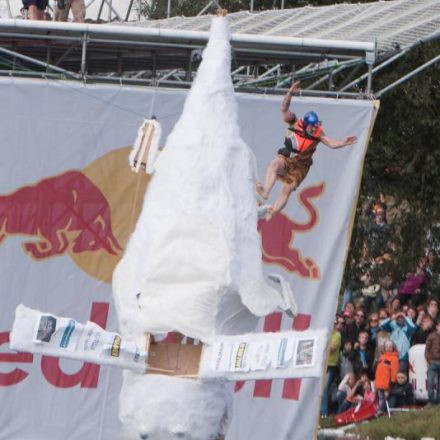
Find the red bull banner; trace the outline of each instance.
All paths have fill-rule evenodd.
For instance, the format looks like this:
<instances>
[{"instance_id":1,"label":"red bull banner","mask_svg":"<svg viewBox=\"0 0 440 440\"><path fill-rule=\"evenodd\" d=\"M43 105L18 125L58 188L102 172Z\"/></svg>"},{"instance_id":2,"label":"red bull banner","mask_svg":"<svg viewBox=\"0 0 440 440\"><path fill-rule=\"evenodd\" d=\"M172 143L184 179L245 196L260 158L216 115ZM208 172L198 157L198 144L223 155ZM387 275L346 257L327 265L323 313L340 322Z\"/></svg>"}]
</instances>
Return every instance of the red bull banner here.
<instances>
[{"instance_id":1,"label":"red bull banner","mask_svg":"<svg viewBox=\"0 0 440 440\"><path fill-rule=\"evenodd\" d=\"M11 351L8 346L15 308L19 304L82 322L90 320L109 331L118 331L111 293L111 276L135 224L148 183L147 175L131 173L128 156L142 119L155 115L162 126L165 139L180 115L186 91L127 87L104 86L9 78L0 80L0 137L2 144L0 172L0 291L2 310L0 317L0 398L4 404L0 413L0 440L118 440L119 424L117 416L122 371L112 367ZM339 139L352 134L359 138L357 145L337 150L319 146L310 172L291 198L284 212L267 221L258 222L266 271L280 273L290 282L299 310L295 319L276 313L261 320L261 331L274 332L288 329L331 328L346 256L365 152L376 111L374 102L297 97L293 99L292 110L300 116L311 109L318 113L328 136ZM235 386L234 413L226 438L230 440L311 439L315 434L322 380L308 378L287 380L237 382ZM243 138L256 154L260 177L264 178L266 168L283 142L285 131L280 112L281 96L238 95L240 122ZM276 197L280 187L276 185L272 197Z\"/></svg>"}]
</instances>

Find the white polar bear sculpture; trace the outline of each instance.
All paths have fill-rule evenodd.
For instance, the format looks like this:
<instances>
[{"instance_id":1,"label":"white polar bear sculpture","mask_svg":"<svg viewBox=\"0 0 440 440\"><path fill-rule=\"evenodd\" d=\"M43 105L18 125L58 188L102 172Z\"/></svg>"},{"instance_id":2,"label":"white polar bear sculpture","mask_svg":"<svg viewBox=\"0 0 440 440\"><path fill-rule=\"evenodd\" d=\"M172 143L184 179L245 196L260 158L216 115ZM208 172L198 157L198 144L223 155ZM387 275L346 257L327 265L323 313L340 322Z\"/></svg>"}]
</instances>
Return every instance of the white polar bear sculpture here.
<instances>
[{"instance_id":1,"label":"white polar bear sculpture","mask_svg":"<svg viewBox=\"0 0 440 440\"><path fill-rule=\"evenodd\" d=\"M154 166L155 170L144 199L143 208L124 255L114 273L113 288L121 335L141 343L145 335L173 331L209 343L218 334L238 334L253 331L260 316L264 316L279 308L286 309L290 307L280 293L268 285L263 276L260 238L257 229L257 209L255 191L255 157L240 136L237 107L231 77L231 55L229 27L225 17L215 17L212 22L210 38L194 83L187 97L181 117L170 135ZM222 429L232 397L231 384L219 380L206 382L155 375L139 375L125 370L120 399L120 417L126 439L186 439L203 440L214 439Z\"/></svg>"}]
</instances>

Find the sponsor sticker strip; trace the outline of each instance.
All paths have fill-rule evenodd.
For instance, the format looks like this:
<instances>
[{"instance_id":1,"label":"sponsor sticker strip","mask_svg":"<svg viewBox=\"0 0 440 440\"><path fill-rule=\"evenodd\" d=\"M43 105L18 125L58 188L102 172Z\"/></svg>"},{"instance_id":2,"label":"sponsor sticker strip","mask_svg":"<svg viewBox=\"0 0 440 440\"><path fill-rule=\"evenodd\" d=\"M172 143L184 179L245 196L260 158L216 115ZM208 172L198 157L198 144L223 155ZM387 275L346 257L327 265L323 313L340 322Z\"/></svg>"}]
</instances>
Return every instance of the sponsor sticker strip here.
<instances>
[{"instance_id":1,"label":"sponsor sticker strip","mask_svg":"<svg viewBox=\"0 0 440 440\"><path fill-rule=\"evenodd\" d=\"M124 340L119 334L102 329L99 325L89 321L85 325L71 319L40 312L21 305L17 308L12 337L14 348L36 353L94 362L100 364L114 365L123 368L128 368L140 372L145 372L147 352L140 350L135 342ZM32 339L26 336L32 334Z\"/></svg>"},{"instance_id":2,"label":"sponsor sticker strip","mask_svg":"<svg viewBox=\"0 0 440 440\"><path fill-rule=\"evenodd\" d=\"M280 335L272 336L265 339L263 334L261 340L224 340L213 344L211 354L211 370L218 372L242 372L275 369L313 367L316 363L316 357L317 337L299 338L292 332L290 336Z\"/></svg>"}]
</instances>

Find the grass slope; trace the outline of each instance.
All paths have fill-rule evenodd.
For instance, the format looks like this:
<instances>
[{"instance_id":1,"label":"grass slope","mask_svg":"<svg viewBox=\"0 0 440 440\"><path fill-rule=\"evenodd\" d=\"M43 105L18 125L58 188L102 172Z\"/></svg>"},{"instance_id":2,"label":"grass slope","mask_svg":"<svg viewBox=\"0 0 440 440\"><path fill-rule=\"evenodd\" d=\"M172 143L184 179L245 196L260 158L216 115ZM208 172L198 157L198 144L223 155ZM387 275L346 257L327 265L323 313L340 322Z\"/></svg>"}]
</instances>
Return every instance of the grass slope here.
<instances>
[{"instance_id":1,"label":"grass slope","mask_svg":"<svg viewBox=\"0 0 440 440\"><path fill-rule=\"evenodd\" d=\"M373 440L383 440L388 435L394 437L399 437L408 440L419 440L423 437L429 437L440 440L440 406L434 406L415 411L399 413L393 413L389 419L387 415L366 422L357 424L355 428L346 432L356 434L363 438ZM326 419L325 422L321 419L321 427L329 428L333 426L332 419Z\"/></svg>"}]
</instances>

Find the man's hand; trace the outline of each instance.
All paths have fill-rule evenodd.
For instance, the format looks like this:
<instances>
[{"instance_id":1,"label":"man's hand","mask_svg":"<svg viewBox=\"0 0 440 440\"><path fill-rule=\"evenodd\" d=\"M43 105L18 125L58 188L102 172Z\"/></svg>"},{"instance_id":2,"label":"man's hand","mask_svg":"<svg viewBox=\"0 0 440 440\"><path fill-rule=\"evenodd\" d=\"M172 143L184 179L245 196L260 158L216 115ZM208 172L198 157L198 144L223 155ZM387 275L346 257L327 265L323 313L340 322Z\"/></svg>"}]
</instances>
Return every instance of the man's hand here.
<instances>
[{"instance_id":1,"label":"man's hand","mask_svg":"<svg viewBox=\"0 0 440 440\"><path fill-rule=\"evenodd\" d=\"M357 141L357 137L355 136L351 136L344 138L346 139L336 140L331 138L322 133L320 136L320 141L325 145L330 148L334 148L335 149L344 147L355 144Z\"/></svg>"},{"instance_id":2,"label":"man's hand","mask_svg":"<svg viewBox=\"0 0 440 440\"><path fill-rule=\"evenodd\" d=\"M301 89L300 85L300 81L296 81L290 86L289 91L289 93L293 95L293 94L297 94Z\"/></svg>"},{"instance_id":3,"label":"man's hand","mask_svg":"<svg viewBox=\"0 0 440 440\"><path fill-rule=\"evenodd\" d=\"M357 137L355 136L348 136L350 137L346 137L344 141L345 145L352 145L356 143L357 141Z\"/></svg>"},{"instance_id":4,"label":"man's hand","mask_svg":"<svg viewBox=\"0 0 440 440\"><path fill-rule=\"evenodd\" d=\"M300 83L301 82L297 81L292 84L288 90L288 91L283 99L281 106L281 112L283 116L283 121L290 125L294 123L296 119L296 115L289 110L292 95L300 91Z\"/></svg>"}]
</instances>

